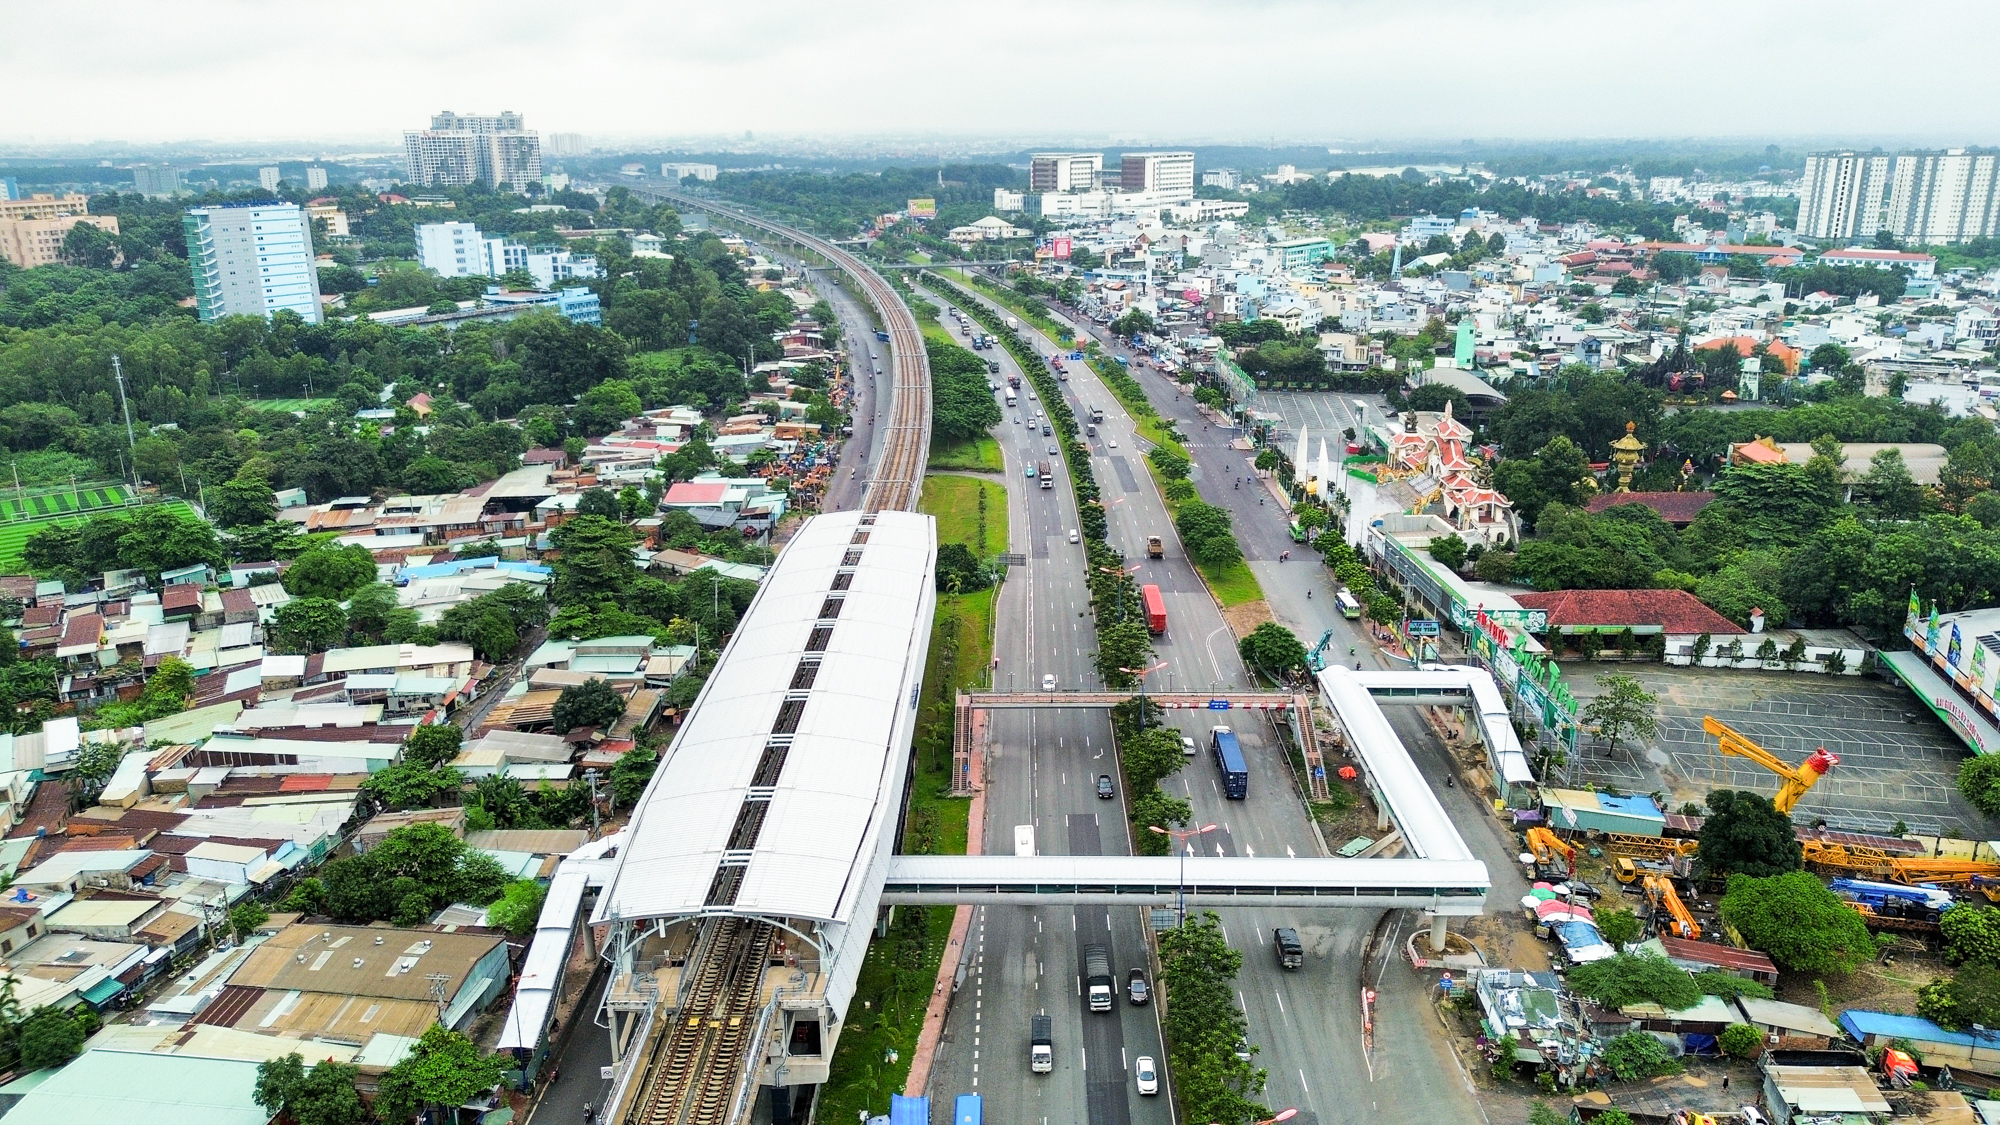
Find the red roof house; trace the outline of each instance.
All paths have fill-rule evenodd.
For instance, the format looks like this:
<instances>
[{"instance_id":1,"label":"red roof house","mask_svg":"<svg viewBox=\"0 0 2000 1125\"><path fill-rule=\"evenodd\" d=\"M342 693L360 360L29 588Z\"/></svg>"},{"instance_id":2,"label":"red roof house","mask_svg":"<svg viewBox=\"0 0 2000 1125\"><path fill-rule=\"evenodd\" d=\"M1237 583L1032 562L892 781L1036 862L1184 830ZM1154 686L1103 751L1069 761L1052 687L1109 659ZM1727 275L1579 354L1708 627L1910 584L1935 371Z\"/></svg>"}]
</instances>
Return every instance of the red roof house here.
<instances>
[{"instance_id":1,"label":"red roof house","mask_svg":"<svg viewBox=\"0 0 2000 1125\"><path fill-rule=\"evenodd\" d=\"M1575 590L1515 595L1515 599L1523 608L1547 610L1551 628L1566 633L1593 632L1616 632L1629 627L1639 635L1658 633L1670 636L1725 635L1745 635L1746 630L1711 609L1688 592L1674 589L1642 589L1634 590Z\"/></svg>"}]
</instances>

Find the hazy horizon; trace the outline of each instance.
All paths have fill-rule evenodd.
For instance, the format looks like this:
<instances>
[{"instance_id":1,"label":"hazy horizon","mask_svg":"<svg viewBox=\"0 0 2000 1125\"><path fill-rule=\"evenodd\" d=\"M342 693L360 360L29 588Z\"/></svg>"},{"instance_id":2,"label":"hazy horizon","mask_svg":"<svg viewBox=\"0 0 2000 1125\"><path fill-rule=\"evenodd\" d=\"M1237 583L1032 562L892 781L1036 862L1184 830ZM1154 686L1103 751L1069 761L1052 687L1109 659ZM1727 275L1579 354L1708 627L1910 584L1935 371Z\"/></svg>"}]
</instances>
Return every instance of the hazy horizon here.
<instances>
[{"instance_id":1,"label":"hazy horizon","mask_svg":"<svg viewBox=\"0 0 2000 1125\"><path fill-rule=\"evenodd\" d=\"M189 0L169 6L112 0L94 8L88 71L39 36L7 36L0 58L17 91L59 91L14 102L0 132L0 150L182 146L392 149L437 111L520 111L541 134L572 133L636 148L706 140L718 152L750 130L760 151L774 144L936 148L1058 144L1364 144L1396 137L1419 145L1485 137L1512 143L1633 140L1993 143L2000 72L1969 60L1944 93L1912 78L1882 43L1879 6L1854 0L1754 0L1722 10L1698 0L1664 0L1644 6L1549 0L1530 9L1466 0L1407 3L1259 0L1222 7L1175 0L939 6L891 0L827 7L777 0L710 8L635 9L552 21L545 6L494 0L469 21L462 10L355 0L336 19L286 18L253 0ZM1964 0L1919 1L1900 22L1950 30L1949 41L1971 44L2000 40L2000 6Z\"/></svg>"}]
</instances>

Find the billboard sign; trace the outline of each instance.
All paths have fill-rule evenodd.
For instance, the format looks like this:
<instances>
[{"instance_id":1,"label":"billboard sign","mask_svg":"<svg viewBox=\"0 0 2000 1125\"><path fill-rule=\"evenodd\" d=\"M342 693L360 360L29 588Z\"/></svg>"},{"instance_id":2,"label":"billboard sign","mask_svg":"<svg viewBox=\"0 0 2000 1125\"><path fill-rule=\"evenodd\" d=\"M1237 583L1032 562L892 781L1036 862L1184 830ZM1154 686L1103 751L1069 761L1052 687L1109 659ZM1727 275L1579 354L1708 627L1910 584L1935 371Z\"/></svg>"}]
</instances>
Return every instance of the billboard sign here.
<instances>
[{"instance_id":1,"label":"billboard sign","mask_svg":"<svg viewBox=\"0 0 2000 1125\"><path fill-rule=\"evenodd\" d=\"M1072 239L1064 237L1059 237L1051 240L1051 249L1055 258L1059 260L1066 260L1071 256L1072 246Z\"/></svg>"},{"instance_id":2,"label":"billboard sign","mask_svg":"<svg viewBox=\"0 0 2000 1125\"><path fill-rule=\"evenodd\" d=\"M913 218L927 219L936 217L937 207L935 198L912 198L908 200L907 212Z\"/></svg>"}]
</instances>

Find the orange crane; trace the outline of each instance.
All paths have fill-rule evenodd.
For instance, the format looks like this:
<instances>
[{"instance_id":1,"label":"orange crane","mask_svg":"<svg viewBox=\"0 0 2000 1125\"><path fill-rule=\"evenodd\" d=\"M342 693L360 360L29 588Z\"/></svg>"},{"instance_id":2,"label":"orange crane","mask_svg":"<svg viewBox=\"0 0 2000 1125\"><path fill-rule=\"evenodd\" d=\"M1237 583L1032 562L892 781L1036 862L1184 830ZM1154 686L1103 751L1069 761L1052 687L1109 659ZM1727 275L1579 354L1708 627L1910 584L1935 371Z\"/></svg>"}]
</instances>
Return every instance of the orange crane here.
<instances>
[{"instance_id":1,"label":"orange crane","mask_svg":"<svg viewBox=\"0 0 2000 1125\"><path fill-rule=\"evenodd\" d=\"M1789 815L1801 798L1828 772L1839 763L1839 758L1821 746L1796 767L1788 765L1745 736L1710 716L1703 716L1703 729L1718 740L1718 748L1721 754L1746 758L1782 778L1780 790L1772 799L1774 807L1782 814Z\"/></svg>"},{"instance_id":2,"label":"orange crane","mask_svg":"<svg viewBox=\"0 0 2000 1125\"><path fill-rule=\"evenodd\" d=\"M1679 898L1671 881L1663 876L1649 874L1644 877L1644 887L1648 901L1657 909L1665 911L1671 921L1671 928L1675 936L1688 940L1698 940L1702 932L1700 925Z\"/></svg>"},{"instance_id":3,"label":"orange crane","mask_svg":"<svg viewBox=\"0 0 2000 1125\"><path fill-rule=\"evenodd\" d=\"M1548 828L1536 826L1528 829L1526 836L1526 846L1534 855L1538 865L1551 865L1553 856L1560 855L1564 861L1565 871L1574 873L1576 854L1573 846L1564 841Z\"/></svg>"}]
</instances>

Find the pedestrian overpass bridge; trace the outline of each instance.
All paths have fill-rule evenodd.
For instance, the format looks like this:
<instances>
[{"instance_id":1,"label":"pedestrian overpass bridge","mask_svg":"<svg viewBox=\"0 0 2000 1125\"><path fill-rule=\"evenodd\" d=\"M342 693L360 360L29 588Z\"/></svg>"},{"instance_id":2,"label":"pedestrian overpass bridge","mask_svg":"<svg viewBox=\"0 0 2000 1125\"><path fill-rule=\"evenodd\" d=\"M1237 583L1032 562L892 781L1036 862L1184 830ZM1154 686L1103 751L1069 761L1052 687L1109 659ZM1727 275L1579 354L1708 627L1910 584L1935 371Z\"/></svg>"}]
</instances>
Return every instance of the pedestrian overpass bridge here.
<instances>
[{"instance_id":1,"label":"pedestrian overpass bridge","mask_svg":"<svg viewBox=\"0 0 2000 1125\"><path fill-rule=\"evenodd\" d=\"M888 905L1093 905L1231 907L1417 909L1442 917L1482 914L1490 883L1485 865L1475 860L1290 858L1185 856L899 856L892 857L884 879L882 902Z\"/></svg>"}]
</instances>

